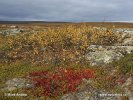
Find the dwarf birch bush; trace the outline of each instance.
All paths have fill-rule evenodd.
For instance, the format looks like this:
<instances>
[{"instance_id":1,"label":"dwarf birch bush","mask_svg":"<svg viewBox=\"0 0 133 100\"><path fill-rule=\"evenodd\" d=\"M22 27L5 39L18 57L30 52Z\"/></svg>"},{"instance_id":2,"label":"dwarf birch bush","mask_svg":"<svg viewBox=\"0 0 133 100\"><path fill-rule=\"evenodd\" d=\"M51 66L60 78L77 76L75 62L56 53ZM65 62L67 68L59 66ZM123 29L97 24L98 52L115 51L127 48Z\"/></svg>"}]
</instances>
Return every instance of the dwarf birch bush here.
<instances>
[{"instance_id":1,"label":"dwarf birch bush","mask_svg":"<svg viewBox=\"0 0 133 100\"><path fill-rule=\"evenodd\" d=\"M78 26L74 25L67 25L69 26L55 27L57 28L50 27L45 31L41 31L36 33L30 34L19 34L15 36L11 36L8 42L9 45L10 43L10 50L8 54L9 57L13 59L13 60L18 59L28 60L33 63L42 63L40 64L47 63L51 63L53 62L62 63L65 61L69 62L70 61L74 62L75 61L80 57L82 57L87 51L88 46L91 44L101 44L105 45L107 44L111 44L117 41L117 35L115 34L110 30L100 30L90 27L86 25L82 25Z\"/></svg>"}]
</instances>

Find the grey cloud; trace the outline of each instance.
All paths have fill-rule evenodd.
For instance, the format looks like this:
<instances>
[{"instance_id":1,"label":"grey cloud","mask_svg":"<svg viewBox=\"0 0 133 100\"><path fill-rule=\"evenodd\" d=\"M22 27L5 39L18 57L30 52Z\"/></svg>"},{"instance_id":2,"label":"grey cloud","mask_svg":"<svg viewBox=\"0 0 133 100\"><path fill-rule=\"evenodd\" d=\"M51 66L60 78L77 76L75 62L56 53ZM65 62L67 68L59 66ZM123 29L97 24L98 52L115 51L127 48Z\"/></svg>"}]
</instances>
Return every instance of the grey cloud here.
<instances>
[{"instance_id":1,"label":"grey cloud","mask_svg":"<svg viewBox=\"0 0 133 100\"><path fill-rule=\"evenodd\" d=\"M54 21L97 21L103 21L104 17L107 21L129 21L133 20L133 12L132 14L133 6L133 0L2 0L4 1L0 1L0 20L35 20Z\"/></svg>"}]
</instances>

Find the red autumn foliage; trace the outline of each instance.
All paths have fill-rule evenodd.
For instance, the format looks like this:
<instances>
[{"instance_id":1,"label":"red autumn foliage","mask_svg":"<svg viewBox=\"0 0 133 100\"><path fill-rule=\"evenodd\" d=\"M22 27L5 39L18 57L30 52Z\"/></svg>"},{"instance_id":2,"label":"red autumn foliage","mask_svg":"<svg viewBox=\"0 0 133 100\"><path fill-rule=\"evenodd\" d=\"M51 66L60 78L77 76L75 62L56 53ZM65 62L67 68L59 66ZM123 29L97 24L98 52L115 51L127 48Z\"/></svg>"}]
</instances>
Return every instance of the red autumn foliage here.
<instances>
[{"instance_id":1,"label":"red autumn foliage","mask_svg":"<svg viewBox=\"0 0 133 100\"><path fill-rule=\"evenodd\" d=\"M34 85L36 86L34 87L42 87L43 89L43 91L41 95L53 97L56 96L63 94L65 94L69 92L76 92L78 90L77 87L82 81L83 78L87 79L92 78L94 78L94 71L90 69L83 69L81 70L67 69L60 68L58 69L53 72L49 71L35 72L31 73L30 76L32 77Z\"/></svg>"}]
</instances>

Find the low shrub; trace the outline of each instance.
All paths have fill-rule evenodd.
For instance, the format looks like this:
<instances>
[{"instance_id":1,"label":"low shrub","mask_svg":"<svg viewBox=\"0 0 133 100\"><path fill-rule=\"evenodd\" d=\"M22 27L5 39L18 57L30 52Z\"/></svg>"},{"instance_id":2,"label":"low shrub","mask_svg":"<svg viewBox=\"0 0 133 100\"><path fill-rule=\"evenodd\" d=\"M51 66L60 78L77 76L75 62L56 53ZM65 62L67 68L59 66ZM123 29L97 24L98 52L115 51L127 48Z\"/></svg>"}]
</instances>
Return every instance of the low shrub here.
<instances>
[{"instance_id":1,"label":"low shrub","mask_svg":"<svg viewBox=\"0 0 133 100\"><path fill-rule=\"evenodd\" d=\"M36 72L30 73L30 75L32 78L33 82L35 86L36 87L40 87L42 88L42 92L38 92L41 93L40 95L53 97L56 96L72 92L76 92L78 90L77 88L79 84L80 86L80 82L81 84L83 78L87 79L92 78L94 78L94 70L88 69L82 69L80 70L68 69L59 68L53 72L52 71L48 71ZM35 96L38 93L34 93Z\"/></svg>"},{"instance_id":2,"label":"low shrub","mask_svg":"<svg viewBox=\"0 0 133 100\"><path fill-rule=\"evenodd\" d=\"M113 62L112 61L111 66L117 66L118 70L120 74L125 75L127 73L133 73L133 53L129 54L122 58L118 61Z\"/></svg>"},{"instance_id":3,"label":"low shrub","mask_svg":"<svg viewBox=\"0 0 133 100\"><path fill-rule=\"evenodd\" d=\"M84 25L80 25L79 27L72 25L67 25L69 26L64 26L57 28L58 27L54 28L49 27L46 31L41 31L36 33L28 34L22 33L24 34L19 34L15 36L8 36L8 38L9 38L7 42L9 45L10 49L7 54L10 60L22 59L27 61L28 60L33 63L45 64L46 63L57 63L72 62L76 62L82 58L87 51L87 49L91 43L94 44L98 44L107 45L112 44L116 42L118 37L115 33L110 30L105 30L95 29L95 28Z\"/></svg>"}]
</instances>

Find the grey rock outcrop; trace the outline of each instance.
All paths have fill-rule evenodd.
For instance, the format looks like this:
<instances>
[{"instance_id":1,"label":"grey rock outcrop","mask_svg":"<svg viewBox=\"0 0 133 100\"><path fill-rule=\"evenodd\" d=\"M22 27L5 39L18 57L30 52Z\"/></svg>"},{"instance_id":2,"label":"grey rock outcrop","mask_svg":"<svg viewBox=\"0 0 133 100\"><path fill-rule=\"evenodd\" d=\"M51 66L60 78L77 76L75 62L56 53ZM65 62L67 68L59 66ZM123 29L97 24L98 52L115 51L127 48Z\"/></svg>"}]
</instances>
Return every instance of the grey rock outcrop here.
<instances>
[{"instance_id":1,"label":"grey rock outcrop","mask_svg":"<svg viewBox=\"0 0 133 100\"><path fill-rule=\"evenodd\" d=\"M122 57L124 57L124 55L128 54L132 52L133 52L133 46L108 46L94 45L90 45L89 49L88 47L88 52L85 57L86 57L87 60L90 61L91 66L92 65L100 65L109 63L113 61L118 60Z\"/></svg>"},{"instance_id":2,"label":"grey rock outcrop","mask_svg":"<svg viewBox=\"0 0 133 100\"><path fill-rule=\"evenodd\" d=\"M31 82L28 80L24 78L14 78L10 80L7 80L5 84L6 86L6 87L1 89L4 91L11 91L22 88L29 88L33 87L33 83L32 85Z\"/></svg>"},{"instance_id":3,"label":"grey rock outcrop","mask_svg":"<svg viewBox=\"0 0 133 100\"><path fill-rule=\"evenodd\" d=\"M88 53L86 57L88 61L89 60L91 63L91 65L100 65L109 63L115 60L119 60L120 57L122 57L124 56L120 53L115 52L111 50L105 50L101 51L97 51Z\"/></svg>"},{"instance_id":4,"label":"grey rock outcrop","mask_svg":"<svg viewBox=\"0 0 133 100\"><path fill-rule=\"evenodd\" d=\"M91 91L87 90L83 90L85 91L78 92L74 94L69 93L69 94L64 95L61 99L62 100L121 100L119 96L109 92L107 92L103 90L104 91L100 90L95 90Z\"/></svg>"},{"instance_id":5,"label":"grey rock outcrop","mask_svg":"<svg viewBox=\"0 0 133 100\"><path fill-rule=\"evenodd\" d=\"M0 34L7 35L15 35L24 31L23 29L13 28L14 29L1 30L0 29Z\"/></svg>"},{"instance_id":6,"label":"grey rock outcrop","mask_svg":"<svg viewBox=\"0 0 133 100\"><path fill-rule=\"evenodd\" d=\"M115 60L115 61L120 59L120 58L125 56L127 54L131 54L129 53L133 52L133 29L128 29L124 28L126 29L122 28L124 29L114 29L114 32L117 32L117 34L120 34L121 38L121 42L119 43L113 44L112 46L98 45L90 45L88 48L88 52L85 56L86 60L88 60L89 61L91 65L101 65L109 63Z\"/></svg>"}]
</instances>

